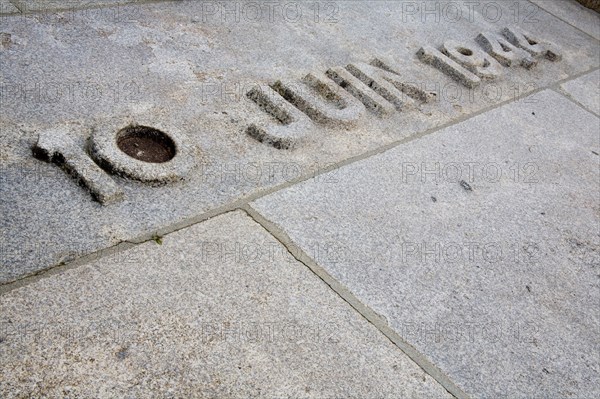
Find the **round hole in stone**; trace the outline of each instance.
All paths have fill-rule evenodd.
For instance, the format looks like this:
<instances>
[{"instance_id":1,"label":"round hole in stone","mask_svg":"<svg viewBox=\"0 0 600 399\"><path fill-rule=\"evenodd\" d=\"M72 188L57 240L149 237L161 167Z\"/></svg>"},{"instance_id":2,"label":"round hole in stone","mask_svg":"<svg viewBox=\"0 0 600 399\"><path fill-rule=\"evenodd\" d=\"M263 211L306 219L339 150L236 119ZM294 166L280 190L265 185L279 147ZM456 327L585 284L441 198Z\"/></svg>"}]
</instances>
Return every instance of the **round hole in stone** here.
<instances>
[{"instance_id":1,"label":"round hole in stone","mask_svg":"<svg viewBox=\"0 0 600 399\"><path fill-rule=\"evenodd\" d=\"M133 158L144 162L153 163L164 163L169 161L175 157L176 153L176 147L174 142L168 135L161 131L147 126L129 126L120 130L117 134L117 145L121 151Z\"/></svg>"},{"instance_id":2,"label":"round hole in stone","mask_svg":"<svg viewBox=\"0 0 600 399\"><path fill-rule=\"evenodd\" d=\"M473 55L473 51L469 49L461 47L462 48L458 48L458 52L463 55L467 56L471 56Z\"/></svg>"}]
</instances>

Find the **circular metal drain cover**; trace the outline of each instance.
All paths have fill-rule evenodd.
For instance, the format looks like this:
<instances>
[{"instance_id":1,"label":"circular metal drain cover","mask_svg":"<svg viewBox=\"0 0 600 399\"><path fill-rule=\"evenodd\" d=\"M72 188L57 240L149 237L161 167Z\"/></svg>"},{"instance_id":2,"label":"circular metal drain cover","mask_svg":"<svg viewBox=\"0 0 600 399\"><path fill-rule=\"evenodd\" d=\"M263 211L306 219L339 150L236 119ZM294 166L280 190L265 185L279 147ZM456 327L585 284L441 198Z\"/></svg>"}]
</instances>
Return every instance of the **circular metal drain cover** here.
<instances>
[{"instance_id":1,"label":"circular metal drain cover","mask_svg":"<svg viewBox=\"0 0 600 399\"><path fill-rule=\"evenodd\" d=\"M150 163L162 163L167 162L174 158L176 154L176 146L172 139L167 135L159 130L144 126L129 126L120 130L117 134L117 145L121 151L133 158L142 161Z\"/></svg>"},{"instance_id":2,"label":"circular metal drain cover","mask_svg":"<svg viewBox=\"0 0 600 399\"><path fill-rule=\"evenodd\" d=\"M109 172L128 178L149 183L163 184L183 180L196 165L196 147L192 144L184 133L171 126L167 129L161 129L139 124L131 123L123 127L115 129L117 122L111 122L96 128L91 138L90 147L90 154L97 164Z\"/></svg>"}]
</instances>

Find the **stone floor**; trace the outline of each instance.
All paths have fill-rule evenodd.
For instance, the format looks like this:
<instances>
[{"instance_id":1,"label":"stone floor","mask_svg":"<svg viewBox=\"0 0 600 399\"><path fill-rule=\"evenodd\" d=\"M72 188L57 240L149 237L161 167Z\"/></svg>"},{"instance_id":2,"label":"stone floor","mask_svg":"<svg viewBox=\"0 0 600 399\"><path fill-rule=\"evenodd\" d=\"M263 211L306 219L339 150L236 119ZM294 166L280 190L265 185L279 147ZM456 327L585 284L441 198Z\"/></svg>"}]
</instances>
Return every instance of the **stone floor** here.
<instances>
[{"instance_id":1,"label":"stone floor","mask_svg":"<svg viewBox=\"0 0 600 399\"><path fill-rule=\"evenodd\" d=\"M389 398L600 398L600 16L573 0L496 2L328 1L257 4L253 1L0 1L0 319L0 398L24 397ZM561 56L541 55L533 68L500 66L502 75L470 89L416 55L423 46L438 48L450 38L473 50L479 34L516 26L529 32L527 47L550 41ZM259 84L298 82L306 75L361 70L384 66L390 75L417 89L395 97L393 81L376 77L373 85L346 77L349 100L359 103L347 124L326 122L338 109L309 118L288 103L288 114L269 116L246 94ZM182 139L176 157L196 166L178 182L137 181L162 169L126 164L127 176L92 158L97 135L117 131L132 123L155 128ZM250 126L273 127L294 142L294 148L281 149L250 137ZM119 193L111 204L92 194L108 185ZM40 135L54 147L45 161L38 152Z\"/></svg>"}]
</instances>

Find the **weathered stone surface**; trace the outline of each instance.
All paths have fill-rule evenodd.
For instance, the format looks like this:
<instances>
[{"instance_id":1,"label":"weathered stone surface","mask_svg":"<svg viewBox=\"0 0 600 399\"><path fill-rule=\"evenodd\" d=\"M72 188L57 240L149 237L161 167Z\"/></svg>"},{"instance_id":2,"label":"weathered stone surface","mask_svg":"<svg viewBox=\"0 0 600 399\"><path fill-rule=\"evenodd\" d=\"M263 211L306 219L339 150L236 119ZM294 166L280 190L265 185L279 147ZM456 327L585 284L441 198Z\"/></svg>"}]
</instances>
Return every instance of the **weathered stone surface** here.
<instances>
[{"instance_id":1,"label":"weathered stone surface","mask_svg":"<svg viewBox=\"0 0 600 399\"><path fill-rule=\"evenodd\" d=\"M93 197L103 204L110 204L119 201L123 199L123 192L109 176L85 154L85 152L81 147L77 147L69 135L69 129L65 127L62 129L53 130L42 132L33 150L35 156L43 160L56 164L62 168L78 182L88 189Z\"/></svg>"},{"instance_id":2,"label":"weathered stone surface","mask_svg":"<svg viewBox=\"0 0 600 399\"><path fill-rule=\"evenodd\" d=\"M354 126L364 115L366 111L364 105L345 90L330 79L323 72L314 72L306 75L301 82L287 82L277 81L274 86L287 100L316 122L341 127Z\"/></svg>"},{"instance_id":3,"label":"weathered stone surface","mask_svg":"<svg viewBox=\"0 0 600 399\"><path fill-rule=\"evenodd\" d=\"M551 42L543 40L539 36L534 34L519 27L512 26L503 29L502 34L515 46L529 52L534 57L547 59L553 62L557 62L562 60L562 50L556 46Z\"/></svg>"},{"instance_id":4,"label":"weathered stone surface","mask_svg":"<svg viewBox=\"0 0 600 399\"><path fill-rule=\"evenodd\" d=\"M466 116L598 66L598 43L577 29L540 10L534 24L514 19L515 2L494 2L503 12L497 21L479 5L471 11L464 3L458 3L463 18L450 20L445 11L432 15L406 7L416 2L367 1L306 3L294 2L302 11L301 17L279 11L272 17L265 7L259 20L241 12L244 6L255 2L234 2L235 13L220 8L227 2L157 2L60 13L51 12L1 18L0 31L11 35L11 45L0 47L0 142L0 214L0 282L7 282L118 243L150 235L157 230L182 224L201 214L228 206L240 200L351 158ZM393 106L390 118L379 118L368 112L351 127L319 125L295 150L279 150L248 137L247 128L266 116L245 94L259 84L270 85L279 80L297 80L308 74L382 58L393 60L390 68L401 73L403 81L434 95L435 99L398 113ZM40 133L68 122L81 127L72 134L75 143L84 143L89 131L113 124L115 132L131 123L184 132L200 155L201 164L185 181L157 188L135 181L112 176L125 194L126 201L103 208L55 166L33 159L31 151ZM440 47L447 38L476 45L475 38L483 31L501 32L504 27L516 24L556 44L565 52L562 62L540 59L536 68L505 68L503 77L470 92L433 67L422 63L415 54L422 46ZM522 0L516 4L522 11L532 4ZM434 7L446 7L457 2L435 2Z\"/></svg>"},{"instance_id":5,"label":"weathered stone surface","mask_svg":"<svg viewBox=\"0 0 600 399\"><path fill-rule=\"evenodd\" d=\"M294 260L280 243L242 212L233 212L164 237L161 245L151 242L64 273L37 281L0 297L0 394L3 398L24 397L157 397L265 398L282 397L307 398L341 397L348 398L452 398L448 393L302 264Z\"/></svg>"},{"instance_id":6,"label":"weathered stone surface","mask_svg":"<svg viewBox=\"0 0 600 399\"><path fill-rule=\"evenodd\" d=\"M129 4L137 4L147 2L151 2L154 0L42 0L15 0L20 6L23 13L50 13L67 12L91 8L95 8L105 6L117 6ZM176 1L174 0L161 0L164 1Z\"/></svg>"},{"instance_id":7,"label":"weathered stone surface","mask_svg":"<svg viewBox=\"0 0 600 399\"><path fill-rule=\"evenodd\" d=\"M343 67L335 67L327 70L326 75L339 85L345 89L352 95L364 104L368 110L379 117L389 117L395 114L397 109L396 105L385 98L377 91L373 90L365 83L360 79L354 76L350 71ZM398 103L398 108L402 105Z\"/></svg>"},{"instance_id":8,"label":"weathered stone surface","mask_svg":"<svg viewBox=\"0 0 600 399\"><path fill-rule=\"evenodd\" d=\"M265 113L262 123L254 123L249 126L247 130L248 135L260 142L274 147L278 149L294 149L307 139L308 135L315 130L314 126L311 122L307 115L300 111L290 103L279 93L266 85L262 85L257 88L253 89L248 93L248 97L257 104L261 111Z\"/></svg>"},{"instance_id":9,"label":"weathered stone surface","mask_svg":"<svg viewBox=\"0 0 600 399\"><path fill-rule=\"evenodd\" d=\"M531 0L535 5L559 17L599 40L600 40L600 15L589 9L588 9L574 1L556 0ZM592 6L591 2L588 1L588 5ZM532 12L536 13L538 12L532 9Z\"/></svg>"},{"instance_id":10,"label":"weathered stone surface","mask_svg":"<svg viewBox=\"0 0 600 399\"><path fill-rule=\"evenodd\" d=\"M0 0L0 14L5 14L19 13L19 10L8 0Z\"/></svg>"},{"instance_id":11,"label":"weathered stone surface","mask_svg":"<svg viewBox=\"0 0 600 399\"><path fill-rule=\"evenodd\" d=\"M504 72L502 67L493 56L473 45L462 42L458 42L454 40L446 40L442 46L442 52L451 58L451 59L482 79L487 80L494 80L500 78Z\"/></svg>"},{"instance_id":12,"label":"weathered stone surface","mask_svg":"<svg viewBox=\"0 0 600 399\"><path fill-rule=\"evenodd\" d=\"M174 145L175 158L163 163L154 163L141 161L128 155L119 148L117 143L121 127L113 123L95 128L95 132L90 139L89 151L90 155L96 162L107 170L117 175L147 183L166 184L184 180L198 164L200 152L190 141L186 134L173 126L167 131L162 131L161 126L154 124L152 128L157 130L168 137ZM125 129L146 128L142 123L133 123L126 125Z\"/></svg>"},{"instance_id":13,"label":"weathered stone surface","mask_svg":"<svg viewBox=\"0 0 600 399\"><path fill-rule=\"evenodd\" d=\"M252 202L252 206L287 233L293 242L364 303L386 319L391 327L436 364L461 388L476 398L521 397L600 397L600 361L597 355L600 321L598 316L600 248L598 226L600 222L599 119L554 91L546 91L483 114L384 153L347 166Z\"/></svg>"},{"instance_id":14,"label":"weathered stone surface","mask_svg":"<svg viewBox=\"0 0 600 399\"><path fill-rule=\"evenodd\" d=\"M577 0L578 2L588 8L600 13L600 0Z\"/></svg>"},{"instance_id":15,"label":"weathered stone surface","mask_svg":"<svg viewBox=\"0 0 600 399\"><path fill-rule=\"evenodd\" d=\"M395 74L375 66L364 63L355 63L346 65L346 69L370 88L384 98L395 107L397 111L402 112L414 107L414 102L411 97L406 94L403 89L406 85L399 76Z\"/></svg>"},{"instance_id":16,"label":"weathered stone surface","mask_svg":"<svg viewBox=\"0 0 600 399\"><path fill-rule=\"evenodd\" d=\"M526 51L515 46L511 43L506 38L499 34L494 32L481 32L476 39L476 40L485 51L492 56L499 62L506 67L517 66L521 66L527 69L537 66L538 62L528 53Z\"/></svg>"},{"instance_id":17,"label":"weathered stone surface","mask_svg":"<svg viewBox=\"0 0 600 399\"><path fill-rule=\"evenodd\" d=\"M561 85L562 90L573 99L598 115L600 115L600 70L596 70L596 71L573 80L566 82Z\"/></svg>"},{"instance_id":18,"label":"weathered stone surface","mask_svg":"<svg viewBox=\"0 0 600 399\"><path fill-rule=\"evenodd\" d=\"M423 62L431 65L443 72L455 80L456 80L468 88L475 88L481 83L481 79L476 75L462 66L445 54L444 54L436 48L429 46L425 46L419 49L418 56Z\"/></svg>"}]
</instances>

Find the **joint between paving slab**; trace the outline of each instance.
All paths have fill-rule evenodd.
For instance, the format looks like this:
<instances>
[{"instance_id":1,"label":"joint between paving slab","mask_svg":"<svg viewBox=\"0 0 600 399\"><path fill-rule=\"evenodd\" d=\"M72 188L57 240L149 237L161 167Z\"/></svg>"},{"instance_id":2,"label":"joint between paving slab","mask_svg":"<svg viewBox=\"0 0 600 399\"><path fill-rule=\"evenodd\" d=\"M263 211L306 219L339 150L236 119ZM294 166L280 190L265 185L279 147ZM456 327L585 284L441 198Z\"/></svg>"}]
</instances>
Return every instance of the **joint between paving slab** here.
<instances>
[{"instance_id":1,"label":"joint between paving slab","mask_svg":"<svg viewBox=\"0 0 600 399\"><path fill-rule=\"evenodd\" d=\"M142 243L153 240L156 235L161 237L215 217L238 209L242 209L250 203L258 199L340 168L385 152L404 144L408 143L452 126L456 125L490 111L520 100L546 90L551 90L555 87L600 69L600 67L595 67L569 77L552 84L522 94L514 98L482 109L476 112L438 126L433 127L424 131L379 147L361 154L330 165L313 173L299 177L295 179L270 188L259 190L255 193L239 199L229 204L221 206L174 224L168 225L149 234L144 234L129 240L123 241L115 245L98 250L66 264L58 264L6 283L0 284L0 295L1 295L49 276L90 263L111 254L120 252Z\"/></svg>"},{"instance_id":2,"label":"joint between paving slab","mask_svg":"<svg viewBox=\"0 0 600 399\"><path fill-rule=\"evenodd\" d=\"M57 8L33 10L28 10L26 5L20 0L8 0L15 8L17 8L20 14L12 13L4 13L1 15L31 15L50 12L59 12L106 8L121 6L133 6L157 3L172 2L179 1L177 0L149 0L139 1L131 0L116 4L89 4L79 7L75 6L67 7L63 7L57 6Z\"/></svg>"},{"instance_id":3,"label":"joint between paving slab","mask_svg":"<svg viewBox=\"0 0 600 399\"><path fill-rule=\"evenodd\" d=\"M560 87L556 88L552 87L554 88L549 89L564 97L579 107L599 118L600 118L600 114L599 114L585 106L575 99L568 93L567 93L560 88Z\"/></svg>"},{"instance_id":4,"label":"joint between paving slab","mask_svg":"<svg viewBox=\"0 0 600 399\"><path fill-rule=\"evenodd\" d=\"M23 13L23 7L18 0L9 0L9 3L13 5L19 12L19 13ZM10 15L9 13L8 15Z\"/></svg>"},{"instance_id":5,"label":"joint between paving slab","mask_svg":"<svg viewBox=\"0 0 600 399\"><path fill-rule=\"evenodd\" d=\"M578 27L574 25L557 15L550 11L545 8L542 7L538 4L534 3L529 0L527 0L529 3L541 9L545 12L553 16L568 25L580 32L584 34L588 37L591 38L597 42L600 42L600 39L599 39L595 37Z\"/></svg>"},{"instance_id":6,"label":"joint between paving slab","mask_svg":"<svg viewBox=\"0 0 600 399\"><path fill-rule=\"evenodd\" d=\"M600 119L600 114L581 103L576 99L572 95L562 88L562 86L565 82L562 81L553 85L548 89L552 90L562 96L565 97L576 105L582 108L586 111L591 113ZM596 72L594 71L600 70L600 68L596 68L588 72L589 73ZM577 79L578 78L569 78L566 82Z\"/></svg>"},{"instance_id":7,"label":"joint between paving slab","mask_svg":"<svg viewBox=\"0 0 600 399\"><path fill-rule=\"evenodd\" d=\"M0 284L0 296L17 289L34 283L38 281L99 260L112 255L124 252L137 246L152 241L156 241L170 234L233 211L240 209L245 204L245 200L241 199L231 204L219 207L190 219L160 229L154 230L150 233L144 234L131 239L122 241L115 245L98 250L67 263L63 263L29 274L11 282Z\"/></svg>"},{"instance_id":8,"label":"joint between paving slab","mask_svg":"<svg viewBox=\"0 0 600 399\"><path fill-rule=\"evenodd\" d=\"M414 362L453 396L459 399L466 399L471 398L462 390L447 376L428 359L407 342L389 326L385 318L380 315L363 303L344 286L320 266L308 255L304 251L294 244L292 240L283 230L263 216L248 204L240 208L248 214L254 221L260 225L272 236L284 246L291 256L304 265L365 319L377 329Z\"/></svg>"}]
</instances>

